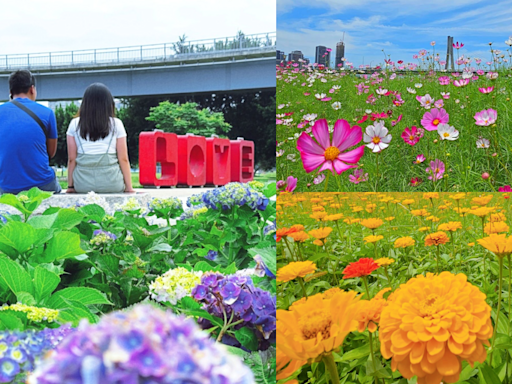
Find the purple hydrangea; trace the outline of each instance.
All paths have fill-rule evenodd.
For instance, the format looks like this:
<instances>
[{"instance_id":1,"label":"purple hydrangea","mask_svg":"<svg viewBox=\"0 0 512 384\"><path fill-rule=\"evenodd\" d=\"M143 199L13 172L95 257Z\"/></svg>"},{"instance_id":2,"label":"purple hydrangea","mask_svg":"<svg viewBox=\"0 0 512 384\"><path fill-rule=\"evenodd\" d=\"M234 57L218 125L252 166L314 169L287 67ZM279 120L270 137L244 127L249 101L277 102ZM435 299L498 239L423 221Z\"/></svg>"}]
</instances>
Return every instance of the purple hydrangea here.
<instances>
[{"instance_id":1,"label":"purple hydrangea","mask_svg":"<svg viewBox=\"0 0 512 384\"><path fill-rule=\"evenodd\" d=\"M207 207L216 210L220 207L223 210L228 210L235 206L242 206L247 205L252 208L250 209L264 211L269 203L269 199L260 192L250 187L250 185L237 182L227 183L226 185L206 192L200 195L191 196L187 201L187 206L191 206L200 203L204 204Z\"/></svg>"},{"instance_id":2,"label":"purple hydrangea","mask_svg":"<svg viewBox=\"0 0 512 384\"><path fill-rule=\"evenodd\" d=\"M118 237L114 234L110 232L104 230L98 229L100 230L95 230L93 233L93 237L95 237L99 235L104 235L109 238L113 240L116 240L117 238Z\"/></svg>"},{"instance_id":3,"label":"purple hydrangea","mask_svg":"<svg viewBox=\"0 0 512 384\"><path fill-rule=\"evenodd\" d=\"M24 382L27 373L33 370L36 362L42 357L44 353L56 347L73 329L69 326L64 326L54 329L47 328L41 331L29 330L23 332L17 331L8 331L0 332L0 383Z\"/></svg>"},{"instance_id":4,"label":"purple hydrangea","mask_svg":"<svg viewBox=\"0 0 512 384\"><path fill-rule=\"evenodd\" d=\"M76 331L71 335L49 356L39 364L28 380L29 384L52 384L69 383L78 384L127 383L131 384L190 383L253 384L255 379L250 369L237 357L228 353L224 346L211 339L208 334L200 330L193 320L166 312L149 305L140 304L126 311L113 312L101 318L99 323L92 325L83 320Z\"/></svg>"},{"instance_id":5,"label":"purple hydrangea","mask_svg":"<svg viewBox=\"0 0 512 384\"><path fill-rule=\"evenodd\" d=\"M259 339L259 350L265 350L275 341L276 319L276 297L266 291L254 286L253 282L249 277L235 274L226 276L220 273L208 272L201 277L201 283L194 288L191 293L195 300L203 304L203 308L212 315L222 319L226 316L233 323L238 323L233 327L234 331L245 327L252 329ZM203 328L211 328L212 324L207 320L201 318L200 323Z\"/></svg>"}]
</instances>

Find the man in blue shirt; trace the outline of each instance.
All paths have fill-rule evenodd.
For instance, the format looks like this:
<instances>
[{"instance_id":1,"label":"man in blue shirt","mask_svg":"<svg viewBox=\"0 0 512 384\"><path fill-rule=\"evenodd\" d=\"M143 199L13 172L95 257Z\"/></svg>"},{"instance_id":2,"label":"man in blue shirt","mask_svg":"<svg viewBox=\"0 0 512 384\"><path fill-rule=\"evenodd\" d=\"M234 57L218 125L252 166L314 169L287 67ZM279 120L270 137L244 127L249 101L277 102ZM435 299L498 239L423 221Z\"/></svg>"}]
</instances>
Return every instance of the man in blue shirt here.
<instances>
[{"instance_id":1,"label":"man in blue shirt","mask_svg":"<svg viewBox=\"0 0 512 384\"><path fill-rule=\"evenodd\" d=\"M56 118L52 110L35 102L37 95L34 76L27 70L18 70L9 77L10 94L12 99L21 105L10 102L0 105L0 193L16 193L36 187L45 191L53 191L59 193L61 189L54 171L49 165L49 159L55 156L57 145L57 137ZM37 116L42 124L38 122L35 116ZM31 116L30 111L36 115ZM29 111L25 110L25 106Z\"/></svg>"}]
</instances>

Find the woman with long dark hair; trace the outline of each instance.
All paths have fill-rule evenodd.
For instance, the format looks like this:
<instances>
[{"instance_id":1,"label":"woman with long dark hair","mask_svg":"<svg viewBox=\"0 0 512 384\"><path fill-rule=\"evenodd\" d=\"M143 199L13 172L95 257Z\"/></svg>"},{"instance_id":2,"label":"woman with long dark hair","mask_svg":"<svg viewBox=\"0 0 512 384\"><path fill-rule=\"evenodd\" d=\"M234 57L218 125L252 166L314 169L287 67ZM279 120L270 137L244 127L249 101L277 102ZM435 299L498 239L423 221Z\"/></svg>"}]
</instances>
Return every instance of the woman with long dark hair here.
<instances>
[{"instance_id":1,"label":"woman with long dark hair","mask_svg":"<svg viewBox=\"0 0 512 384\"><path fill-rule=\"evenodd\" d=\"M115 107L114 100L108 88L100 83L93 83L86 89L79 109L78 116L71 121L67 133L68 163L68 193L85 193L89 192L106 193L135 192L132 185L126 138L127 134L122 121L115 117Z\"/></svg>"}]
</instances>

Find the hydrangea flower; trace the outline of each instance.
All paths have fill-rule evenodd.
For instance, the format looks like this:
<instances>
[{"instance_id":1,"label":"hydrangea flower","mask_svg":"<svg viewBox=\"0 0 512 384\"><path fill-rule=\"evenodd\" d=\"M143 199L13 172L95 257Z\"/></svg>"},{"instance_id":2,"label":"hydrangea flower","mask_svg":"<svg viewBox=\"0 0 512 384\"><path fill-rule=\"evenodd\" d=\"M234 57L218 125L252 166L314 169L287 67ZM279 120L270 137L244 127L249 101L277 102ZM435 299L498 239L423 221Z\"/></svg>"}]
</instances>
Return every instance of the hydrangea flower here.
<instances>
[{"instance_id":1,"label":"hydrangea flower","mask_svg":"<svg viewBox=\"0 0 512 384\"><path fill-rule=\"evenodd\" d=\"M140 204L139 200L133 197L132 197L128 199L127 199L124 204L115 204L114 207L116 211L123 211L127 213L134 214L142 215L146 213L147 213L147 209Z\"/></svg>"},{"instance_id":2,"label":"hydrangea flower","mask_svg":"<svg viewBox=\"0 0 512 384\"><path fill-rule=\"evenodd\" d=\"M96 245L100 245L108 243L117 239L117 236L110 232L102 230L96 230L93 232L93 236L90 242L91 244Z\"/></svg>"},{"instance_id":3,"label":"hydrangea flower","mask_svg":"<svg viewBox=\"0 0 512 384\"><path fill-rule=\"evenodd\" d=\"M207 333L201 331L193 321L161 310L149 305L138 305L127 311L117 311L104 316L98 324L91 325L85 321L81 322L76 331L68 337L52 354L47 356L28 379L29 384L49 384L72 383L78 384L99 383L133 383L148 384L171 383L201 383L254 384L254 378L250 369L243 364L239 358L228 353L223 345L214 342Z\"/></svg>"},{"instance_id":4,"label":"hydrangea flower","mask_svg":"<svg viewBox=\"0 0 512 384\"><path fill-rule=\"evenodd\" d=\"M252 280L246 276L236 275L225 276L219 273L207 272L201 278L201 283L192 290L192 297L197 301L203 304L203 308L212 315L222 319L225 317L238 325L233 326L235 330L245 327L253 330L260 342L259 350L267 349L275 339L276 321L276 298L268 292L254 286ZM211 328L211 323L207 320L201 318L200 323L204 328ZM226 336L223 340L231 342Z\"/></svg>"},{"instance_id":5,"label":"hydrangea flower","mask_svg":"<svg viewBox=\"0 0 512 384\"><path fill-rule=\"evenodd\" d=\"M192 289L201 282L202 272L189 271L182 267L169 270L161 276L159 276L149 285L150 296L155 300L161 302L169 302L174 305L185 296L190 296Z\"/></svg>"},{"instance_id":6,"label":"hydrangea flower","mask_svg":"<svg viewBox=\"0 0 512 384\"><path fill-rule=\"evenodd\" d=\"M59 314L59 311L54 309L43 308L25 305L26 304L16 303L18 304L6 305L0 307L0 311L10 310L18 312L23 312L27 314L27 319L35 322L39 322L46 321L51 322L55 321Z\"/></svg>"},{"instance_id":7,"label":"hydrangea flower","mask_svg":"<svg viewBox=\"0 0 512 384\"><path fill-rule=\"evenodd\" d=\"M25 382L26 374L34 369L35 363L49 350L54 349L66 336L74 330L69 326L64 326L55 329L47 328L42 331L28 330L23 332L15 331L7 331L0 332L0 383L20 383Z\"/></svg>"},{"instance_id":8,"label":"hydrangea flower","mask_svg":"<svg viewBox=\"0 0 512 384\"><path fill-rule=\"evenodd\" d=\"M76 207L79 207L87 205L95 204L103 208L107 214L113 214L113 210L111 206L106 200L105 198L99 195L94 192L88 192L85 198L80 199L76 205Z\"/></svg>"},{"instance_id":9,"label":"hydrangea flower","mask_svg":"<svg viewBox=\"0 0 512 384\"><path fill-rule=\"evenodd\" d=\"M174 218L178 216L183 212L182 202L179 198L172 197L168 198L155 198L149 203L149 207L151 211L149 215L155 214L159 217L169 217Z\"/></svg>"},{"instance_id":10,"label":"hydrangea flower","mask_svg":"<svg viewBox=\"0 0 512 384\"><path fill-rule=\"evenodd\" d=\"M187 201L187 206L191 206L194 204L201 203L208 208L217 210L219 207L225 210L231 209L235 206L240 206L247 205L254 210L265 210L270 200L260 192L253 189L248 185L243 183L233 182L234 183L229 183L222 187L211 190L199 195L192 196Z\"/></svg>"}]
</instances>

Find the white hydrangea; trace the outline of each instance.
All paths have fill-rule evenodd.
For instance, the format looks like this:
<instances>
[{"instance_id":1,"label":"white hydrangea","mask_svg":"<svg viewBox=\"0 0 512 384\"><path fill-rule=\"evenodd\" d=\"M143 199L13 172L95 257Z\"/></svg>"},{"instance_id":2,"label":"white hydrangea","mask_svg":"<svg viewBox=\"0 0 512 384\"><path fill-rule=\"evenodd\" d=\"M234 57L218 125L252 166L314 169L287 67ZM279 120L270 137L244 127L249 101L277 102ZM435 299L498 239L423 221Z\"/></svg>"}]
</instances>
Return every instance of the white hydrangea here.
<instances>
[{"instance_id":1,"label":"white hydrangea","mask_svg":"<svg viewBox=\"0 0 512 384\"><path fill-rule=\"evenodd\" d=\"M174 305L185 296L190 296L192 289L197 285L201 283L202 272L190 271L182 267L176 268L168 271L163 275L156 278L149 286L150 296L155 300L161 302L169 302Z\"/></svg>"}]
</instances>

